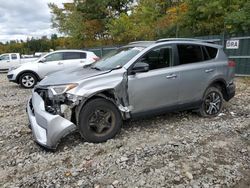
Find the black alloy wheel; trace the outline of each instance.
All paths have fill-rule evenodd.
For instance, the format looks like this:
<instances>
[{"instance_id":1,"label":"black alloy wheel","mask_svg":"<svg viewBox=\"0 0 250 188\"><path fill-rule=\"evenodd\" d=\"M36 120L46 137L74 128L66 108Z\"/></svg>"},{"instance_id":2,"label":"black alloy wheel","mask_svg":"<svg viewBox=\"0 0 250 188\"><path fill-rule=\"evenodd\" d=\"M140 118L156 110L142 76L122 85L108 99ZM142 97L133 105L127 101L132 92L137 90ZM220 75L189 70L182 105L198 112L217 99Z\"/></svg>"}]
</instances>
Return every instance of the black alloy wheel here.
<instances>
[{"instance_id":1,"label":"black alloy wheel","mask_svg":"<svg viewBox=\"0 0 250 188\"><path fill-rule=\"evenodd\" d=\"M222 110L224 100L223 97L221 90L222 89L212 86L211 85L206 91L203 98L202 104L199 110L198 111L199 115L200 115L203 117L214 117L218 115Z\"/></svg>"}]
</instances>

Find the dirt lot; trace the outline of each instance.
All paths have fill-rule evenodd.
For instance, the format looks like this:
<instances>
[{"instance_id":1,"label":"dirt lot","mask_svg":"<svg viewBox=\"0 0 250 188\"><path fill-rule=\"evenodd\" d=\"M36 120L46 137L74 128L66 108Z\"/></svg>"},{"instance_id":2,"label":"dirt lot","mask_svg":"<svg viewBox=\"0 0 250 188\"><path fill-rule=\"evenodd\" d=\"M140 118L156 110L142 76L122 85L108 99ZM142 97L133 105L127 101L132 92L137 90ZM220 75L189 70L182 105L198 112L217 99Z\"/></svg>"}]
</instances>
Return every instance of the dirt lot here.
<instances>
[{"instance_id":1,"label":"dirt lot","mask_svg":"<svg viewBox=\"0 0 250 188\"><path fill-rule=\"evenodd\" d=\"M92 187L99 188L106 187L110 188L115 187L216 187L250 187L250 79L236 79L237 87L237 94L233 100L226 104L223 112L219 117L211 119L200 118L195 113L189 112L172 113L152 118L125 122L121 133L113 139L101 144L93 144L84 142L78 133L70 135L63 140L56 152L46 151L34 143L31 132L28 127L28 122L25 110L26 102L32 91L22 89L18 86L7 81L5 74L0 74L0 163L0 187Z\"/></svg>"}]
</instances>

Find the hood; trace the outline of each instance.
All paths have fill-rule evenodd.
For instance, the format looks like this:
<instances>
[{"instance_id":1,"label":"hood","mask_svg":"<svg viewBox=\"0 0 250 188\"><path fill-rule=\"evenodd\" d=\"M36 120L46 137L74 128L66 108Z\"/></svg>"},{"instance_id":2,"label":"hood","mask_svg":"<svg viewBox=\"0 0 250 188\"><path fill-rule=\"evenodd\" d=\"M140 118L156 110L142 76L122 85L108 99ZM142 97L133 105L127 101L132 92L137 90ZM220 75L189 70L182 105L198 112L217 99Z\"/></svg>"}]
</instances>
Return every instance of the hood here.
<instances>
[{"instance_id":1,"label":"hood","mask_svg":"<svg viewBox=\"0 0 250 188\"><path fill-rule=\"evenodd\" d=\"M109 70L107 71L103 71L92 69L89 67L87 68L75 68L62 71L54 72L56 73L51 74L43 79L39 84L39 85L44 86L59 85L71 83L76 83L84 79L104 74L110 72Z\"/></svg>"},{"instance_id":2,"label":"hood","mask_svg":"<svg viewBox=\"0 0 250 188\"><path fill-rule=\"evenodd\" d=\"M26 66L37 65L39 64L35 61L29 61L27 62L20 62L21 67L22 66L25 65Z\"/></svg>"},{"instance_id":3,"label":"hood","mask_svg":"<svg viewBox=\"0 0 250 188\"><path fill-rule=\"evenodd\" d=\"M39 63L33 62L28 62L24 63L18 63L18 65L11 66L14 67L10 69L14 70L19 72L18 73L25 70L31 70L37 72L38 64Z\"/></svg>"}]
</instances>

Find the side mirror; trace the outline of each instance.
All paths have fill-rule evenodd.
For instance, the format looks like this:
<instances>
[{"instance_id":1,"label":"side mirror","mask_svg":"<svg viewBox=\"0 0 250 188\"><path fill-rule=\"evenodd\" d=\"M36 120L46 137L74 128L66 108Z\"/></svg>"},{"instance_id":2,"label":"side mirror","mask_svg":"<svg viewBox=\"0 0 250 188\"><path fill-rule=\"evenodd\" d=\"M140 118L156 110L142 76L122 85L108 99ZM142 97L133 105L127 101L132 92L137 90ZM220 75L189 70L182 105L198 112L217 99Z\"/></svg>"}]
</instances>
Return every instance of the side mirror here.
<instances>
[{"instance_id":1,"label":"side mirror","mask_svg":"<svg viewBox=\"0 0 250 188\"><path fill-rule=\"evenodd\" d=\"M43 58L39 60L39 63L43 63L47 61L45 60L47 59Z\"/></svg>"},{"instance_id":2,"label":"side mirror","mask_svg":"<svg viewBox=\"0 0 250 188\"><path fill-rule=\"evenodd\" d=\"M147 63L139 62L137 63L136 63L132 70L132 72L133 74L141 72L148 72L149 70L149 65Z\"/></svg>"}]
</instances>

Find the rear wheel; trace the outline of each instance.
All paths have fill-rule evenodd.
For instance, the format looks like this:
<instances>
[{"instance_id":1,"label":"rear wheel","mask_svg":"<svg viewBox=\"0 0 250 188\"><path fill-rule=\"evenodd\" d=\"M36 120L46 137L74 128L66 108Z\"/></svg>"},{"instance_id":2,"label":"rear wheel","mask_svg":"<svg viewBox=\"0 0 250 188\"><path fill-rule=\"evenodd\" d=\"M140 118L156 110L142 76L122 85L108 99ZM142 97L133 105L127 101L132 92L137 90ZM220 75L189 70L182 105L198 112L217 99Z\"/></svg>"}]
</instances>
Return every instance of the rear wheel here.
<instances>
[{"instance_id":1,"label":"rear wheel","mask_svg":"<svg viewBox=\"0 0 250 188\"><path fill-rule=\"evenodd\" d=\"M89 142L100 143L98 142L103 142L107 140L112 138L120 131L122 123L122 118L120 113L116 106L110 101L105 99L99 98L98 99L94 99L88 102L82 109L80 113L79 122L79 127L80 133L84 139L85 139Z\"/></svg>"},{"instance_id":2,"label":"rear wheel","mask_svg":"<svg viewBox=\"0 0 250 188\"><path fill-rule=\"evenodd\" d=\"M218 115L221 111L223 106L223 96L221 91L219 88L212 86L206 90L206 91L204 95L202 104L198 112L199 114L200 115L204 117L214 117Z\"/></svg>"},{"instance_id":3,"label":"rear wheel","mask_svg":"<svg viewBox=\"0 0 250 188\"><path fill-rule=\"evenodd\" d=\"M32 88L36 85L37 81L37 79L35 75L31 73L24 73L20 76L19 81L20 85L24 88Z\"/></svg>"}]
</instances>

